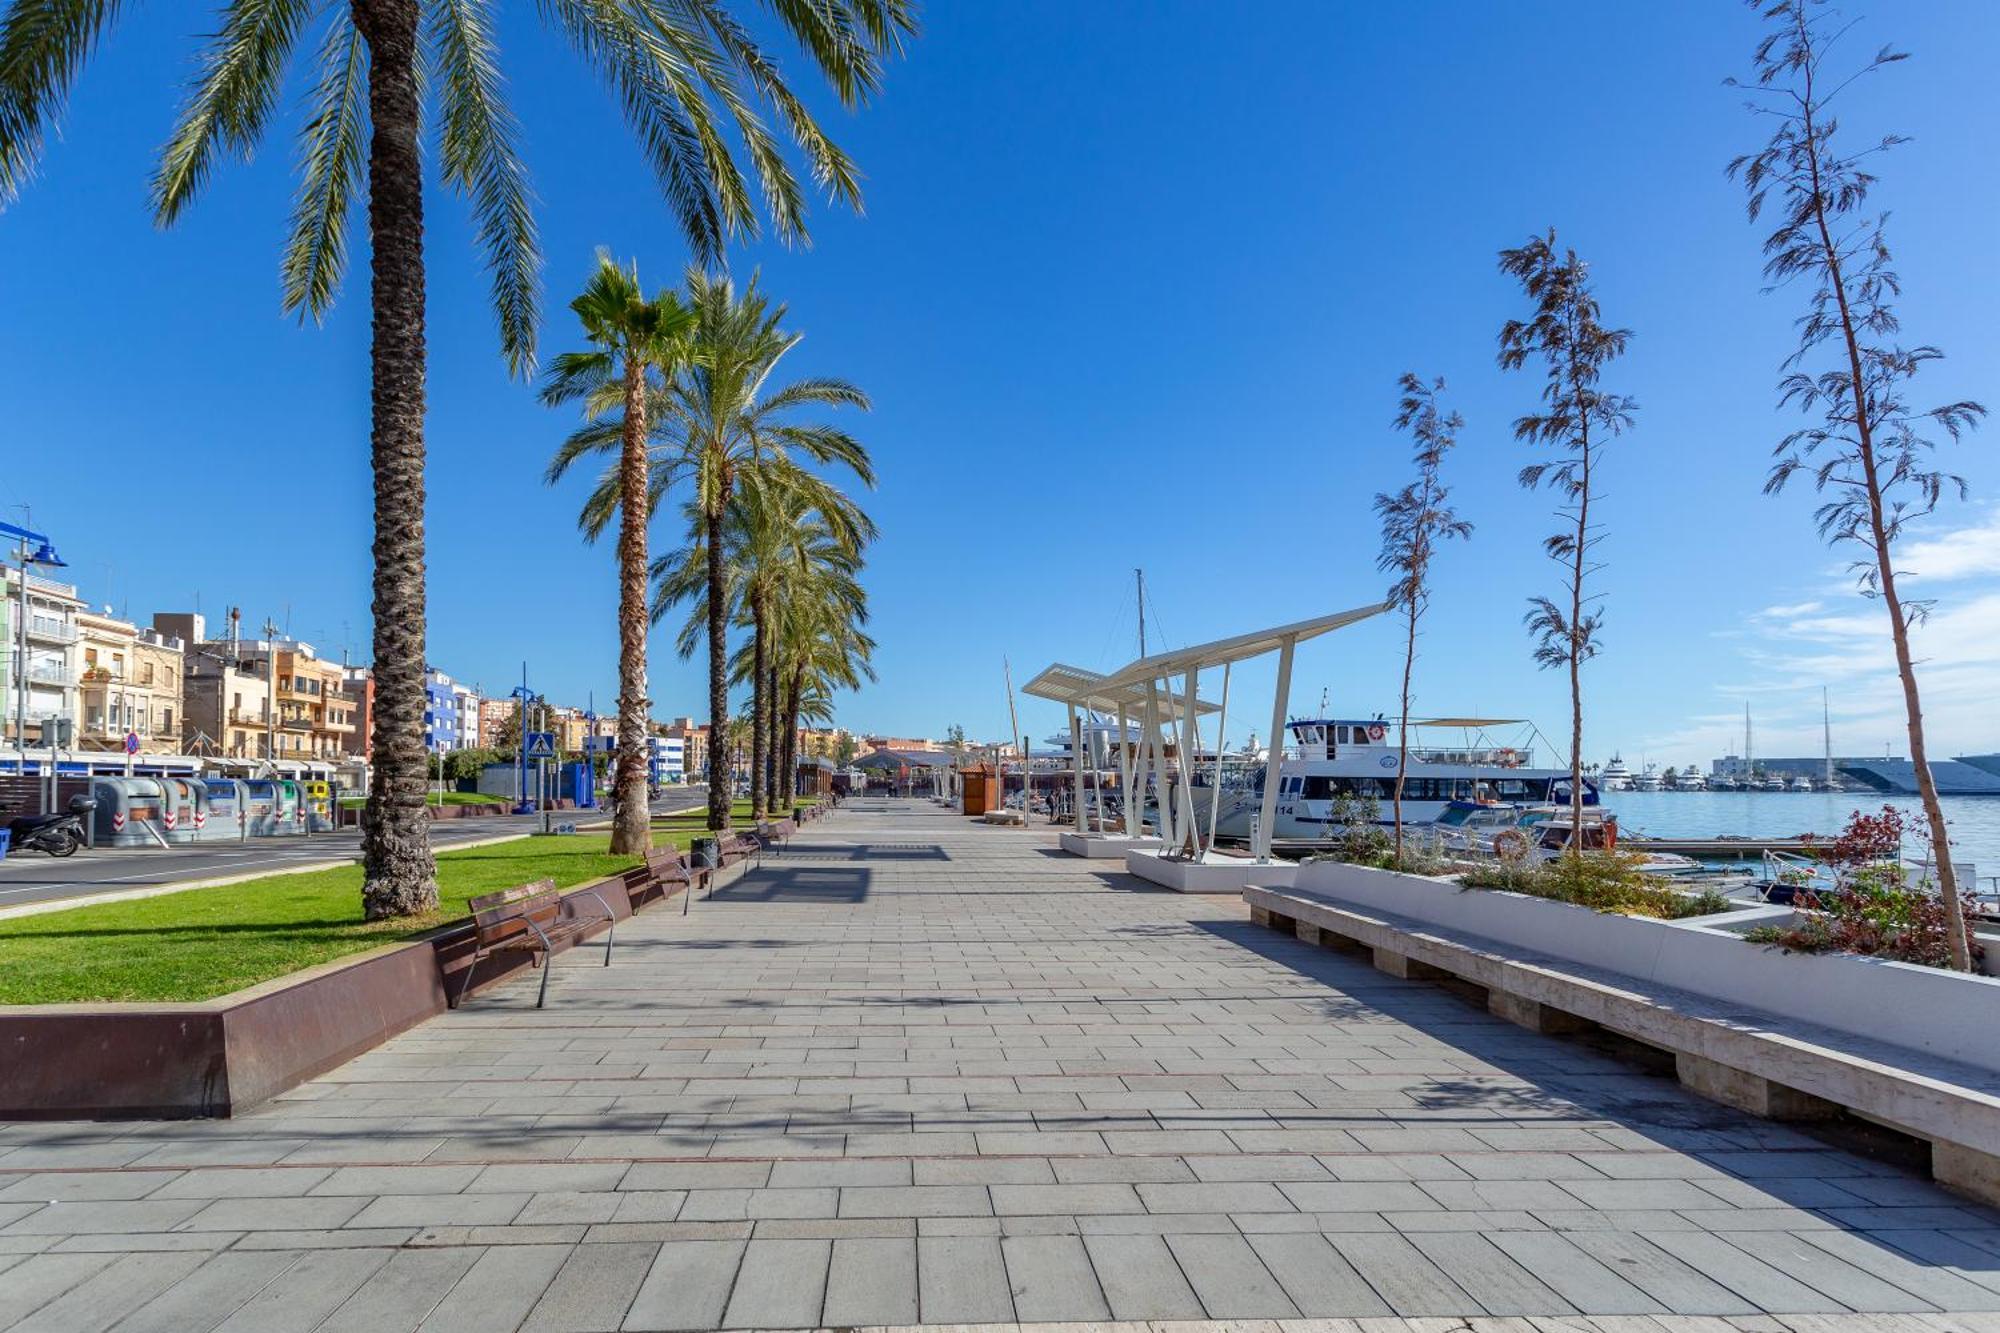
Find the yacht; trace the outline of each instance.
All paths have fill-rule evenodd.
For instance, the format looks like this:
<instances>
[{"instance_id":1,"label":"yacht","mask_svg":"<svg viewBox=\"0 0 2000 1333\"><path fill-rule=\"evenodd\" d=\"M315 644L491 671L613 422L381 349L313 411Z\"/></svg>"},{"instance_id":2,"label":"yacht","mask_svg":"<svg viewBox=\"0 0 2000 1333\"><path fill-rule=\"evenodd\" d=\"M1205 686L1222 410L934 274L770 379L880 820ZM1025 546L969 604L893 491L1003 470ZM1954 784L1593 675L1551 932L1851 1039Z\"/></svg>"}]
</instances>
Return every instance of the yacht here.
<instances>
[{"instance_id":1,"label":"yacht","mask_svg":"<svg viewBox=\"0 0 2000 1333\"><path fill-rule=\"evenodd\" d=\"M1273 838L1316 842L1334 835L1336 801L1373 802L1375 822L1390 823L1398 762L1392 724L1380 718L1365 720L1318 718L1288 723L1296 745L1281 761ZM1485 743L1482 725L1503 725L1500 720L1450 719L1450 725L1481 734L1465 745L1444 747L1410 742L1401 813L1405 825L1435 821L1454 801L1506 805L1566 805L1571 798L1569 769L1534 768L1532 749ZM1223 791L1215 832L1222 839L1248 839L1251 820L1260 813L1264 771L1260 766L1236 789ZM1598 804L1598 787L1586 777L1583 795L1586 806Z\"/></svg>"},{"instance_id":2,"label":"yacht","mask_svg":"<svg viewBox=\"0 0 2000 1333\"><path fill-rule=\"evenodd\" d=\"M1765 791L1780 792L1787 790L1787 782L1782 776L1774 775L1767 775L1758 782L1758 788Z\"/></svg>"},{"instance_id":3,"label":"yacht","mask_svg":"<svg viewBox=\"0 0 2000 1333\"><path fill-rule=\"evenodd\" d=\"M1815 783L1809 776L1799 775L1792 778L1786 788L1792 792L1813 793L1816 789Z\"/></svg>"},{"instance_id":4,"label":"yacht","mask_svg":"<svg viewBox=\"0 0 2000 1333\"><path fill-rule=\"evenodd\" d=\"M1662 790L1663 781L1655 765L1647 764L1641 773L1632 780L1634 789L1643 792L1657 792Z\"/></svg>"},{"instance_id":5,"label":"yacht","mask_svg":"<svg viewBox=\"0 0 2000 1333\"><path fill-rule=\"evenodd\" d=\"M1632 789L1632 778L1620 755L1614 755L1612 759L1603 767L1598 776L1599 787L1604 791L1624 791Z\"/></svg>"},{"instance_id":6,"label":"yacht","mask_svg":"<svg viewBox=\"0 0 2000 1333\"><path fill-rule=\"evenodd\" d=\"M1699 792L1707 790L1708 784L1703 774L1692 766L1678 773L1675 784L1675 791Z\"/></svg>"}]
</instances>

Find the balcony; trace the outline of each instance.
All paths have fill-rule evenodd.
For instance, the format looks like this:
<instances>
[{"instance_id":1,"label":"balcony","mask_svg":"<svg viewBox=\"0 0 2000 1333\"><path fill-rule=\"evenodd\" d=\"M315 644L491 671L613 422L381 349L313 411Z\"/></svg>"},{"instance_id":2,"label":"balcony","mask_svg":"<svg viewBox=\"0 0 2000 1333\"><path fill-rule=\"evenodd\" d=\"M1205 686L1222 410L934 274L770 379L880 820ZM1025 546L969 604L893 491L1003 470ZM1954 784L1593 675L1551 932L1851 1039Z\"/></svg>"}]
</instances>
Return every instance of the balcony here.
<instances>
[{"instance_id":1,"label":"balcony","mask_svg":"<svg viewBox=\"0 0 2000 1333\"><path fill-rule=\"evenodd\" d=\"M64 645L76 643L79 633L74 624L49 618L30 615L25 624L26 637L32 641Z\"/></svg>"},{"instance_id":2,"label":"balcony","mask_svg":"<svg viewBox=\"0 0 2000 1333\"><path fill-rule=\"evenodd\" d=\"M227 714L227 720L230 725L249 727L263 727L268 722L268 715L262 711L231 708Z\"/></svg>"},{"instance_id":3,"label":"balcony","mask_svg":"<svg viewBox=\"0 0 2000 1333\"><path fill-rule=\"evenodd\" d=\"M55 687L68 687L77 683L77 674L66 668L30 665L25 676L30 686Z\"/></svg>"}]
</instances>

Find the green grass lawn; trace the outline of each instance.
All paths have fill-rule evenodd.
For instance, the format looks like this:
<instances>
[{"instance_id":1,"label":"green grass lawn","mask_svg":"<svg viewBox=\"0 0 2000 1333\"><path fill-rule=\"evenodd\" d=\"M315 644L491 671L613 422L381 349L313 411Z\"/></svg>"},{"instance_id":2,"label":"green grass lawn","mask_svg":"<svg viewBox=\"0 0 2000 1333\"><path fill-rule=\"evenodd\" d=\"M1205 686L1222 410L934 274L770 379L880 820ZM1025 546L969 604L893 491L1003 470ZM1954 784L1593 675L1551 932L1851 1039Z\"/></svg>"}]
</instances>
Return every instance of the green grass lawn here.
<instances>
[{"instance_id":1,"label":"green grass lawn","mask_svg":"<svg viewBox=\"0 0 2000 1333\"><path fill-rule=\"evenodd\" d=\"M478 793L454 791L439 792L434 788L427 793L427 805L480 805L489 804L506 806L512 803L506 798ZM341 800L343 808L362 808L366 802L366 797L348 797Z\"/></svg>"},{"instance_id":2,"label":"green grass lawn","mask_svg":"<svg viewBox=\"0 0 2000 1333\"><path fill-rule=\"evenodd\" d=\"M609 853L609 834L534 837L439 855L440 915L420 922L366 923L360 918L361 867L348 866L0 921L0 1004L34 1004L80 1001L174 1002L209 999L297 970L412 936L443 921L466 915L467 897L545 877L564 887L615 873L635 860Z\"/></svg>"}]
</instances>

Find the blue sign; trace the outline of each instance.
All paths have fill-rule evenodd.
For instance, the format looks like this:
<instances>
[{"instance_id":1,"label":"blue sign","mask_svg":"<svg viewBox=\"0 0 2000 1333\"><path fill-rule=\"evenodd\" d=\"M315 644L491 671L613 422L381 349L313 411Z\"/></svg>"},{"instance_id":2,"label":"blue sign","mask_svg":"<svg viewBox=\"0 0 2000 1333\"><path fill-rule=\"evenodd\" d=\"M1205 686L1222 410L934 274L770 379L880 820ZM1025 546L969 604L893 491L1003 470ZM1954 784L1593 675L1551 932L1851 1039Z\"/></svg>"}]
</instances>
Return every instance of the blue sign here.
<instances>
[{"instance_id":1,"label":"blue sign","mask_svg":"<svg viewBox=\"0 0 2000 1333\"><path fill-rule=\"evenodd\" d=\"M123 746L127 755L136 754L140 748L140 739L136 733L128 731L124 738Z\"/></svg>"},{"instance_id":2,"label":"blue sign","mask_svg":"<svg viewBox=\"0 0 2000 1333\"><path fill-rule=\"evenodd\" d=\"M530 759L552 759L556 756L555 734L547 732L532 732L525 735L525 756Z\"/></svg>"}]
</instances>

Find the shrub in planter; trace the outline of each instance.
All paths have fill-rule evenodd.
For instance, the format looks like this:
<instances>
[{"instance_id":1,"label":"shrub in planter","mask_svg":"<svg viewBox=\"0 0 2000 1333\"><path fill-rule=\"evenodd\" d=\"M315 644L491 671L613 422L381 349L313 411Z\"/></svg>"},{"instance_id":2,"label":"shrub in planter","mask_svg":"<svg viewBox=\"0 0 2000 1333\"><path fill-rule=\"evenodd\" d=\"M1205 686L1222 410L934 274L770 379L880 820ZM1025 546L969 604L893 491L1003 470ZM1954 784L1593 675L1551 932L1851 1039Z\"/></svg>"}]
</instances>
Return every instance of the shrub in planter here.
<instances>
[{"instance_id":1,"label":"shrub in planter","mask_svg":"<svg viewBox=\"0 0 2000 1333\"><path fill-rule=\"evenodd\" d=\"M1745 934L1749 942L1773 945L1789 952L1847 952L1936 967L1950 967L1947 902L1924 883L1914 883L1898 857L1908 829L1901 811L1885 805L1879 815L1854 812L1840 838L1815 849L1815 857L1833 877L1831 888L1797 883L1799 918L1785 925L1761 927ZM1968 938L1973 938L1978 903L1969 893L1960 901ZM1974 966L1983 958L1983 948L1973 943Z\"/></svg>"},{"instance_id":2,"label":"shrub in planter","mask_svg":"<svg viewBox=\"0 0 2000 1333\"><path fill-rule=\"evenodd\" d=\"M1644 858L1635 854L1615 852L1560 856L1541 863L1499 861L1466 870L1459 881L1467 888L1507 890L1605 911L1669 920L1729 911L1729 900L1711 890L1689 895L1640 870Z\"/></svg>"}]
</instances>

